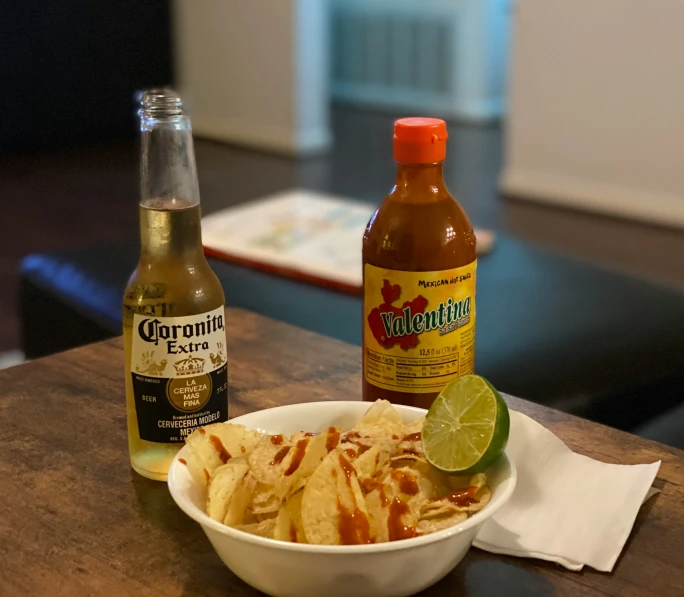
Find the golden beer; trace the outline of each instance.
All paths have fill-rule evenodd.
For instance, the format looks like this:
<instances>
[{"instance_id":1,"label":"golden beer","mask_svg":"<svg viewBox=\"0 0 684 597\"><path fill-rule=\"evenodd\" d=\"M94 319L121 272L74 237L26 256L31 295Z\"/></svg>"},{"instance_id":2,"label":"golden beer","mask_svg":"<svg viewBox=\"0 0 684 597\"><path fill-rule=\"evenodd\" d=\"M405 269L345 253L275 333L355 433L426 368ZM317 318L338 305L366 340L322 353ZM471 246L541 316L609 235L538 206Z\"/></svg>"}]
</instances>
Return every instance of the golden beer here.
<instances>
[{"instance_id":1,"label":"golden beer","mask_svg":"<svg viewBox=\"0 0 684 597\"><path fill-rule=\"evenodd\" d=\"M140 237L141 241L140 261L126 288L123 301L123 319L128 437L131 465L140 474L151 479L165 480L170 462L183 444L184 438L196 428L209 423L227 420L227 372L225 351L224 294L219 281L207 262L202 249L200 203L190 123L176 94L168 90L151 90L142 94L140 111L142 151L141 163Z\"/></svg>"}]
</instances>

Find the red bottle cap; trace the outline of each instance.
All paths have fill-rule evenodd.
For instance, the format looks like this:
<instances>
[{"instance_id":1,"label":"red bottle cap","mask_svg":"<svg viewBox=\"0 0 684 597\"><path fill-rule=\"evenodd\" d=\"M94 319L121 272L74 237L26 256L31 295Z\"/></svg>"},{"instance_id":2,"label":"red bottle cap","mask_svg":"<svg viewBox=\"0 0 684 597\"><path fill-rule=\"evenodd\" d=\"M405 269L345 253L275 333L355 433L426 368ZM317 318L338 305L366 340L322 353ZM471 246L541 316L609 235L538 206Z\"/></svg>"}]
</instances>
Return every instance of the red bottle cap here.
<instances>
[{"instance_id":1,"label":"red bottle cap","mask_svg":"<svg viewBox=\"0 0 684 597\"><path fill-rule=\"evenodd\" d=\"M398 119L394 127L394 157L397 162L406 163L431 163L443 161L446 154L446 142L448 137L445 123L442 119L418 117Z\"/></svg>"}]
</instances>

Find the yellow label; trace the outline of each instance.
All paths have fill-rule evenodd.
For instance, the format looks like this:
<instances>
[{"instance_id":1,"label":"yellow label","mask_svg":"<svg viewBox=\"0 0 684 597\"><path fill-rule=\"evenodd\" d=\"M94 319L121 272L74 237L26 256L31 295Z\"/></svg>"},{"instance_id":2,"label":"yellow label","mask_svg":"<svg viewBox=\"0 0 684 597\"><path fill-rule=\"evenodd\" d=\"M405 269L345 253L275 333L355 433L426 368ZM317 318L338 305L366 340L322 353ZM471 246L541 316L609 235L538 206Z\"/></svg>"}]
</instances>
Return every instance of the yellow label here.
<instances>
[{"instance_id":1,"label":"yellow label","mask_svg":"<svg viewBox=\"0 0 684 597\"><path fill-rule=\"evenodd\" d=\"M440 391L445 384L459 376L474 372L476 260L469 265L449 270L429 272L407 272L385 269L366 264L364 274L364 374L368 382L381 388L402 392L427 393Z\"/></svg>"}]
</instances>

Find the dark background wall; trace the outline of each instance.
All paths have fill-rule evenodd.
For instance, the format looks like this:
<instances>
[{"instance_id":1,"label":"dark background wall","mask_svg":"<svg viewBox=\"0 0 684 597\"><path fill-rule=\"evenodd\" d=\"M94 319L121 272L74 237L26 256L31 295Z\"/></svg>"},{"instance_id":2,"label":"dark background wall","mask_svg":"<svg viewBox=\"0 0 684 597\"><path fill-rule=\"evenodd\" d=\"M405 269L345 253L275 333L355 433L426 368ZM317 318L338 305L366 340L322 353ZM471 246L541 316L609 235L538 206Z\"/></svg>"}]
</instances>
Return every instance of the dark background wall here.
<instances>
[{"instance_id":1,"label":"dark background wall","mask_svg":"<svg viewBox=\"0 0 684 597\"><path fill-rule=\"evenodd\" d=\"M34 151L77 145L97 140L132 137L136 131L133 94L139 88L172 83L171 25L169 1L164 0L0 0L0 152Z\"/></svg>"}]
</instances>

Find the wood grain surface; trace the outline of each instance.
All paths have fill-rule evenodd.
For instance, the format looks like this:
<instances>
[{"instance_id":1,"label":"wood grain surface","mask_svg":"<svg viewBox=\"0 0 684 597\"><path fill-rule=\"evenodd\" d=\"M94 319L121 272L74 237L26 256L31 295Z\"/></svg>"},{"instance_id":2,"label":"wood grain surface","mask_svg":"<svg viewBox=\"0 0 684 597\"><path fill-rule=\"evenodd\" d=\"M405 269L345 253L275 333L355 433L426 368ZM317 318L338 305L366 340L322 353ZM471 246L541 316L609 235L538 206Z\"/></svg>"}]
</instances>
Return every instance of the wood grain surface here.
<instances>
[{"instance_id":1,"label":"wood grain surface","mask_svg":"<svg viewBox=\"0 0 684 597\"><path fill-rule=\"evenodd\" d=\"M125 596L138 597L251 596L259 594L234 576L217 557L199 526L182 513L171 499L165 484L142 479L129 468L126 440L122 347L120 338L66 352L0 372L0 410L3 427L0 458L0 596ZM571 572L552 564L529 559L497 556L472 549L461 564L446 578L420 595L434 596L507 597L562 595L669 596L684 595L684 452L513 398L509 404L548 426L574 450L606 462L633 463L662 462L657 484L663 490L642 508L628 543L613 573ZM360 399L360 349L244 311L227 310L227 325L231 416L237 416L253 410L302 401Z\"/></svg>"}]
</instances>

